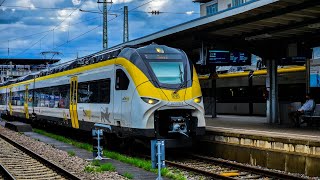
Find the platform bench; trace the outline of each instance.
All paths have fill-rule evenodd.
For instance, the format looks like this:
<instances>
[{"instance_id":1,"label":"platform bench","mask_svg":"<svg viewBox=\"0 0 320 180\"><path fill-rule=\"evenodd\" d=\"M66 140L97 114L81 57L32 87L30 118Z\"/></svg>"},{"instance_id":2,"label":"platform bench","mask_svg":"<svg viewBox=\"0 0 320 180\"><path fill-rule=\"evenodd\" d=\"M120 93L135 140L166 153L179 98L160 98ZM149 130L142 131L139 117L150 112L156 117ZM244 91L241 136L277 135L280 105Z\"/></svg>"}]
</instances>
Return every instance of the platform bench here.
<instances>
[{"instance_id":1,"label":"platform bench","mask_svg":"<svg viewBox=\"0 0 320 180\"><path fill-rule=\"evenodd\" d=\"M303 124L307 124L307 126L320 126L320 104L316 104L316 105L313 112L309 115L303 115L300 117L300 121L299 125Z\"/></svg>"}]
</instances>

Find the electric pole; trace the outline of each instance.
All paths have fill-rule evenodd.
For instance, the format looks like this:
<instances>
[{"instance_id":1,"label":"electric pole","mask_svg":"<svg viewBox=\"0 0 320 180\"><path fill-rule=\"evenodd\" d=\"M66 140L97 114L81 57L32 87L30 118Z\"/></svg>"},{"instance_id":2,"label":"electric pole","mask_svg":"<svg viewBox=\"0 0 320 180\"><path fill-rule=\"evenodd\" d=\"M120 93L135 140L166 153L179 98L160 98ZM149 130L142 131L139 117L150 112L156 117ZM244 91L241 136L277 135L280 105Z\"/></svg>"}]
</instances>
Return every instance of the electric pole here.
<instances>
[{"instance_id":1,"label":"electric pole","mask_svg":"<svg viewBox=\"0 0 320 180\"><path fill-rule=\"evenodd\" d=\"M129 34L128 19L128 6L124 6L124 24L123 28L124 26L123 33L123 41L124 43L128 41L129 39Z\"/></svg>"},{"instance_id":2,"label":"electric pole","mask_svg":"<svg viewBox=\"0 0 320 180\"><path fill-rule=\"evenodd\" d=\"M98 0L97 4L98 3L103 3L103 49L107 49L108 47L108 17L107 19L108 13L107 5L108 3L112 4L113 3L112 0L111 1L103 0L103 2L101 2Z\"/></svg>"}]
</instances>

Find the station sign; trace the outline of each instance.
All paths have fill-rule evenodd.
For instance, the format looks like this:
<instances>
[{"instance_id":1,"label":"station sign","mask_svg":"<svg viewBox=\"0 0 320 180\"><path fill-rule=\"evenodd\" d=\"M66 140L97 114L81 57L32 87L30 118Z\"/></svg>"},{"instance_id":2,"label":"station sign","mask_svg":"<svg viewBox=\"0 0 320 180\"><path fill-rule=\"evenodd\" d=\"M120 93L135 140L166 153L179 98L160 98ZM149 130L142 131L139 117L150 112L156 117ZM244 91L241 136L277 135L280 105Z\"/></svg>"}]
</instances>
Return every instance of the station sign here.
<instances>
[{"instance_id":1,"label":"station sign","mask_svg":"<svg viewBox=\"0 0 320 180\"><path fill-rule=\"evenodd\" d=\"M207 57L207 65L226 66L234 66L251 65L251 54L246 52L234 51L215 50L208 50Z\"/></svg>"}]
</instances>

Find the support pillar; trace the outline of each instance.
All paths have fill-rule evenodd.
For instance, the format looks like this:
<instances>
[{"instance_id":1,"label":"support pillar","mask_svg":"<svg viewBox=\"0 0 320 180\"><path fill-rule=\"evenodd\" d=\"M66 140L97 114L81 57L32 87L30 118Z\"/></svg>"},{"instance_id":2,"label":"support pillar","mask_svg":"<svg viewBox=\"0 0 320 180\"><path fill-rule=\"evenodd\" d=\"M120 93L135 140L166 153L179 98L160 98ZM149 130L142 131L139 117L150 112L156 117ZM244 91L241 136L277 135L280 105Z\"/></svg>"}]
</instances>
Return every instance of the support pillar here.
<instances>
[{"instance_id":1,"label":"support pillar","mask_svg":"<svg viewBox=\"0 0 320 180\"><path fill-rule=\"evenodd\" d=\"M216 118L217 117L216 106L216 80L215 75L216 77L216 71L214 71L214 78L212 80L212 87L211 94L212 92L211 97L211 102L210 102L212 109L212 118ZM213 68L216 69L216 67Z\"/></svg>"},{"instance_id":2,"label":"support pillar","mask_svg":"<svg viewBox=\"0 0 320 180\"><path fill-rule=\"evenodd\" d=\"M267 106L267 119L268 123L273 124L279 123L278 116L278 92L277 72L277 61L275 60L267 60L267 72L266 87L269 93L268 95Z\"/></svg>"}]
</instances>

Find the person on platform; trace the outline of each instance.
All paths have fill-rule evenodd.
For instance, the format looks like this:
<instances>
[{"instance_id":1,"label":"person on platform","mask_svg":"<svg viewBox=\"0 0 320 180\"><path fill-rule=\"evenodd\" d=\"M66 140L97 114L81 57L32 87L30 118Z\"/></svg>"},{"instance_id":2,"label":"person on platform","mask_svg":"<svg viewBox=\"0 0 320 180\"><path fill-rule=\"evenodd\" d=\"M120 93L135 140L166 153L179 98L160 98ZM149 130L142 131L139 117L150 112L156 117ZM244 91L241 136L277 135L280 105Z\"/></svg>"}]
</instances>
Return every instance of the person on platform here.
<instances>
[{"instance_id":1,"label":"person on platform","mask_svg":"<svg viewBox=\"0 0 320 180\"><path fill-rule=\"evenodd\" d=\"M311 113L314 109L315 105L315 101L312 98L311 94L307 93L309 94L306 94L306 101L297 111L291 112L289 113L289 117L294 124L295 126L299 126L300 120L300 116L303 115L307 115Z\"/></svg>"}]
</instances>

